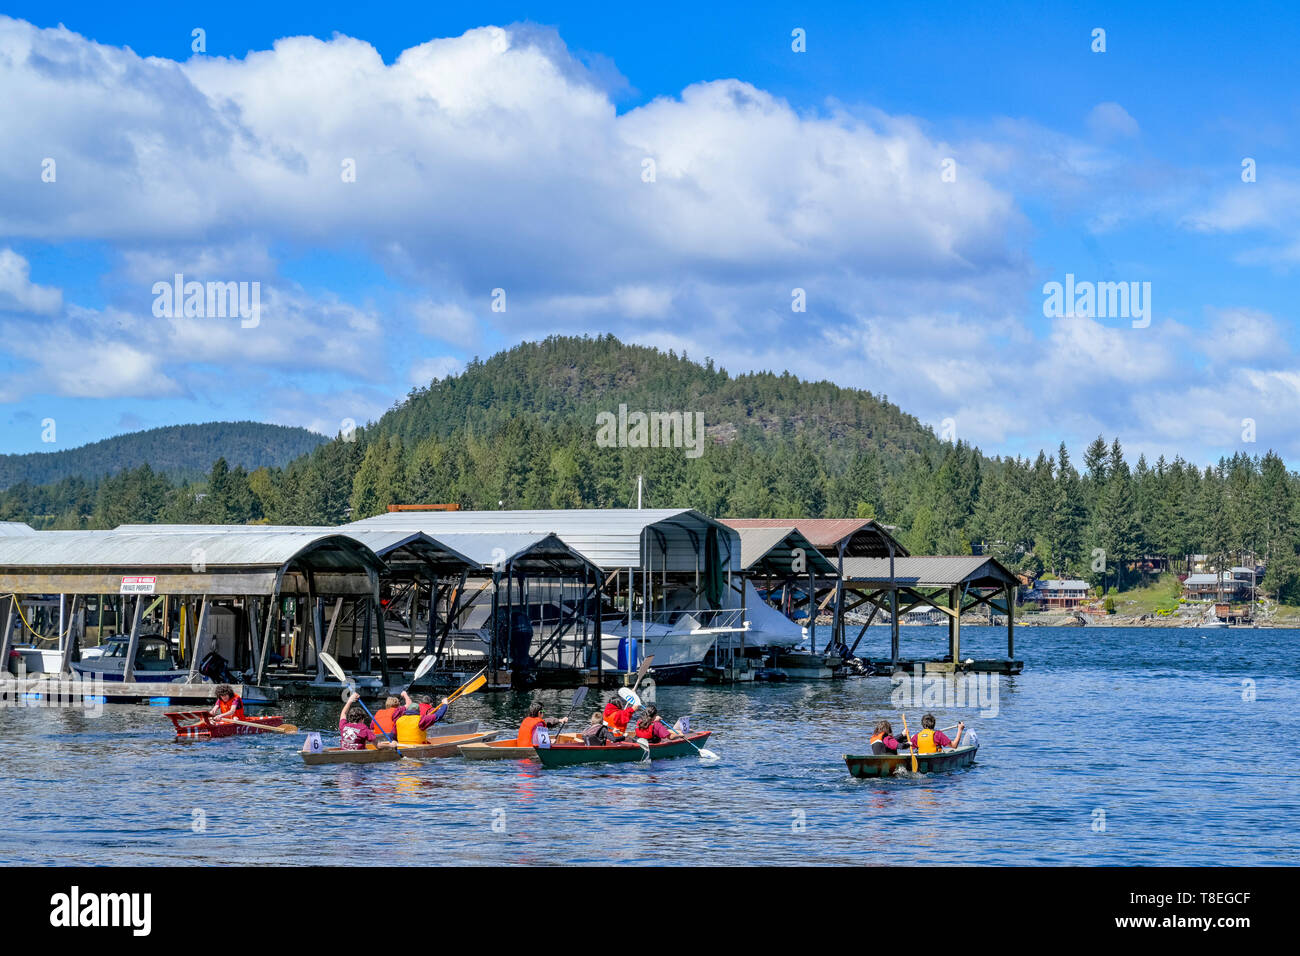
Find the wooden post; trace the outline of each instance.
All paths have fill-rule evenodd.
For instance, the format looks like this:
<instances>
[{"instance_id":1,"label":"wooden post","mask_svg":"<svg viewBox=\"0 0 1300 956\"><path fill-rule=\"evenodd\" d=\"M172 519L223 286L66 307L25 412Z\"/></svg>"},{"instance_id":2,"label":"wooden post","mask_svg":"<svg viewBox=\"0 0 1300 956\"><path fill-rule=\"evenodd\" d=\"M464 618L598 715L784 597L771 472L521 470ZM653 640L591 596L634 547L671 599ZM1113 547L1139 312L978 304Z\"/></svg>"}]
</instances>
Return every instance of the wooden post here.
<instances>
[{"instance_id":1,"label":"wooden post","mask_svg":"<svg viewBox=\"0 0 1300 956\"><path fill-rule=\"evenodd\" d=\"M950 654L954 667L958 663L960 656L960 642L961 588L954 586L949 589L949 607L954 611L949 620L949 636Z\"/></svg>"},{"instance_id":2,"label":"wooden post","mask_svg":"<svg viewBox=\"0 0 1300 956\"><path fill-rule=\"evenodd\" d=\"M12 636L16 605L18 601L18 594L9 594L6 615L6 620L3 635L0 635L0 674L4 678L8 678L9 654L12 641Z\"/></svg>"},{"instance_id":3,"label":"wooden post","mask_svg":"<svg viewBox=\"0 0 1300 956\"><path fill-rule=\"evenodd\" d=\"M78 622L78 612L79 596L73 594L68 616L68 632L62 650L59 675L71 674L71 661L73 649L79 639ZM80 613L84 614L84 607Z\"/></svg>"},{"instance_id":4,"label":"wooden post","mask_svg":"<svg viewBox=\"0 0 1300 956\"><path fill-rule=\"evenodd\" d=\"M208 609L208 597L203 595L196 627L189 675L186 683L195 683L199 676L198 670L202 654L207 623Z\"/></svg>"},{"instance_id":5,"label":"wooden post","mask_svg":"<svg viewBox=\"0 0 1300 956\"><path fill-rule=\"evenodd\" d=\"M325 652L324 643L324 612L323 599L313 594L310 600L312 623L313 644L316 661L316 682L322 684L325 680L325 667L321 654Z\"/></svg>"},{"instance_id":6,"label":"wooden post","mask_svg":"<svg viewBox=\"0 0 1300 956\"><path fill-rule=\"evenodd\" d=\"M260 661L259 632L259 620L258 607L261 600L250 596L246 600L246 608L249 639L250 667L255 669Z\"/></svg>"},{"instance_id":7,"label":"wooden post","mask_svg":"<svg viewBox=\"0 0 1300 956\"><path fill-rule=\"evenodd\" d=\"M386 636L379 586L376 577L375 594L373 605L375 610L376 634L379 645L381 673L381 678L386 690L390 682L390 678Z\"/></svg>"},{"instance_id":8,"label":"wooden post","mask_svg":"<svg viewBox=\"0 0 1300 956\"><path fill-rule=\"evenodd\" d=\"M816 654L816 617L817 613L815 579L815 573L810 567L809 574L808 603L810 648L810 653Z\"/></svg>"},{"instance_id":9,"label":"wooden post","mask_svg":"<svg viewBox=\"0 0 1300 956\"><path fill-rule=\"evenodd\" d=\"M1007 649L1008 659L1014 659L1014 586L1008 584L1005 588L1007 607Z\"/></svg>"},{"instance_id":10,"label":"wooden post","mask_svg":"<svg viewBox=\"0 0 1300 956\"><path fill-rule=\"evenodd\" d=\"M266 672L268 665L273 636L278 636L278 627L281 604L278 594L273 594L268 600L265 628L260 655L255 676L255 682L259 686L264 684Z\"/></svg>"},{"instance_id":11,"label":"wooden post","mask_svg":"<svg viewBox=\"0 0 1300 956\"><path fill-rule=\"evenodd\" d=\"M143 603L146 596L141 594L136 596L124 667L123 678L124 683L130 682L134 680L135 658L138 646L139 631L143 613Z\"/></svg>"}]
</instances>

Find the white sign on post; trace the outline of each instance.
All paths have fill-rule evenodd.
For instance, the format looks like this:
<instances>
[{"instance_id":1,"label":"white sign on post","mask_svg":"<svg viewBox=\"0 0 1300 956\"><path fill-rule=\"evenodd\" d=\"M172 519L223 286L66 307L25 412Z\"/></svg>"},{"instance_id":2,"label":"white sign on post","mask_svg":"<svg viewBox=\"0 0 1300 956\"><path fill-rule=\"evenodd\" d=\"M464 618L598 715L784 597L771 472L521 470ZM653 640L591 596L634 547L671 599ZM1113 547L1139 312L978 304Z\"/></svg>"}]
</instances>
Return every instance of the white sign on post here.
<instances>
[{"instance_id":1,"label":"white sign on post","mask_svg":"<svg viewBox=\"0 0 1300 956\"><path fill-rule=\"evenodd\" d=\"M133 576L121 578L120 594L154 594L156 583L156 576Z\"/></svg>"}]
</instances>

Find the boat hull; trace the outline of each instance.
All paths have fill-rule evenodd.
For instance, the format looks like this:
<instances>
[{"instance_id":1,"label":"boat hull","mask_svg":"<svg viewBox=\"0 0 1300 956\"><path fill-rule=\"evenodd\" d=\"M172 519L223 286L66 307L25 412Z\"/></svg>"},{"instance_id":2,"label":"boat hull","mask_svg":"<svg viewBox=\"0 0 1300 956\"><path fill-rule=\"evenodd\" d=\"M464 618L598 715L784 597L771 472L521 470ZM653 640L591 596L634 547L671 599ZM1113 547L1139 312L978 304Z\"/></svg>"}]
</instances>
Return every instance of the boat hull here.
<instances>
[{"instance_id":1,"label":"boat hull","mask_svg":"<svg viewBox=\"0 0 1300 956\"><path fill-rule=\"evenodd\" d=\"M631 762L643 761L645 753L641 747L631 742L601 746L591 746L580 744L556 744L551 747L536 749L537 757L543 767L550 768L590 763ZM698 755L696 748L702 747L712 732L704 731L690 734L684 739L678 739L650 745L650 760Z\"/></svg>"},{"instance_id":2,"label":"boat hull","mask_svg":"<svg viewBox=\"0 0 1300 956\"><path fill-rule=\"evenodd\" d=\"M889 777L900 770L911 772L911 755L905 752L897 755L844 755L844 759L851 775L858 778ZM973 764L978 748L976 744L938 753L917 755L919 773L942 773L965 768Z\"/></svg>"},{"instance_id":3,"label":"boat hull","mask_svg":"<svg viewBox=\"0 0 1300 956\"><path fill-rule=\"evenodd\" d=\"M480 743L466 743L459 746L459 754L469 760L517 760L536 759L537 753L535 748L528 746L519 746L513 736L506 739Z\"/></svg>"},{"instance_id":4,"label":"boat hull","mask_svg":"<svg viewBox=\"0 0 1300 956\"><path fill-rule=\"evenodd\" d=\"M424 759L454 757L460 755L459 746L485 743L494 739L499 732L491 731L482 733L458 734L432 738L425 744L399 744L398 749L403 757L413 759Z\"/></svg>"},{"instance_id":5,"label":"boat hull","mask_svg":"<svg viewBox=\"0 0 1300 956\"><path fill-rule=\"evenodd\" d=\"M214 721L206 710L192 712L170 712L165 714L172 722L175 728L177 740L205 740L271 732L269 728L278 727L283 723L283 717L279 715L259 716L247 716L241 719L245 723L235 724ZM247 726L256 723L261 727ZM181 723L187 720L193 723Z\"/></svg>"},{"instance_id":6,"label":"boat hull","mask_svg":"<svg viewBox=\"0 0 1300 956\"><path fill-rule=\"evenodd\" d=\"M299 752L305 764L310 766L338 764L365 764L397 761L403 759L402 754L393 748L357 750L344 750L337 748L329 748L315 753L304 751Z\"/></svg>"}]
</instances>

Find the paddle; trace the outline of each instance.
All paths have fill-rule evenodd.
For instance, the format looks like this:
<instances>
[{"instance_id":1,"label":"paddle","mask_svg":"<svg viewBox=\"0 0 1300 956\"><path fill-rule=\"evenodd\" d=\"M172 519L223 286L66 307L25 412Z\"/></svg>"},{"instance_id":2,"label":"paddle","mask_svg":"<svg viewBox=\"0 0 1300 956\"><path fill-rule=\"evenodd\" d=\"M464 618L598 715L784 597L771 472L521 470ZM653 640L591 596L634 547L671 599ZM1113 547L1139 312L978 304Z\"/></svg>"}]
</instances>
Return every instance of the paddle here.
<instances>
[{"instance_id":1,"label":"paddle","mask_svg":"<svg viewBox=\"0 0 1300 956\"><path fill-rule=\"evenodd\" d=\"M294 734L298 732L299 728L293 724L270 725L257 723L241 720L231 717L223 717L215 719L220 722L226 722L273 732Z\"/></svg>"},{"instance_id":2,"label":"paddle","mask_svg":"<svg viewBox=\"0 0 1300 956\"><path fill-rule=\"evenodd\" d=\"M574 692L565 722L572 717L574 712L586 697L589 689L585 686L579 686Z\"/></svg>"},{"instance_id":3,"label":"paddle","mask_svg":"<svg viewBox=\"0 0 1300 956\"><path fill-rule=\"evenodd\" d=\"M908 730L905 712L902 717L904 727L905 737L908 740L910 753L911 771L915 773L919 772L919 766L916 751L916 747L911 745L910 736Z\"/></svg>"},{"instance_id":4,"label":"paddle","mask_svg":"<svg viewBox=\"0 0 1300 956\"><path fill-rule=\"evenodd\" d=\"M680 720L671 729L681 735L681 738L691 745L697 752L702 759L712 761L720 759L719 755L707 748L701 748L694 744L679 728ZM657 715L655 721L661 723L666 727L669 726Z\"/></svg>"},{"instance_id":5,"label":"paddle","mask_svg":"<svg viewBox=\"0 0 1300 956\"><path fill-rule=\"evenodd\" d=\"M320 652L319 657L331 674L343 684L352 689L352 693L356 693L355 685L349 678L339 663L328 653ZM379 726L375 721L374 716L359 697L357 702L370 719L372 725ZM395 745L396 741L380 725L379 730L389 742Z\"/></svg>"},{"instance_id":6,"label":"paddle","mask_svg":"<svg viewBox=\"0 0 1300 956\"><path fill-rule=\"evenodd\" d=\"M433 667L436 662L436 658L432 656L426 656L417 667L410 681L403 690L408 693L410 689L416 683Z\"/></svg>"}]
</instances>

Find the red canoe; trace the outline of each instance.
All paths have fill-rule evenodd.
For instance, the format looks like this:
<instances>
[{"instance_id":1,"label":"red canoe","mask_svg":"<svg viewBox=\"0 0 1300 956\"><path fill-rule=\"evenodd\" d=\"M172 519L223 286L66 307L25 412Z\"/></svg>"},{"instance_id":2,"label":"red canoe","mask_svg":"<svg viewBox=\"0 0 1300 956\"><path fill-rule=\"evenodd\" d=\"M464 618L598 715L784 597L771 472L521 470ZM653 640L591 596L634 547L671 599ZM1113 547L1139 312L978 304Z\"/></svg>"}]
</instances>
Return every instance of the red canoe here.
<instances>
[{"instance_id":1,"label":"red canoe","mask_svg":"<svg viewBox=\"0 0 1300 956\"><path fill-rule=\"evenodd\" d=\"M195 712L169 712L165 714L175 725L177 740L225 738L237 735L254 734L267 732L266 728L282 725L283 719L280 715L264 716L246 716L241 719L246 723L238 724L215 721L207 711L197 711ZM259 723L261 727L246 726Z\"/></svg>"}]
</instances>

